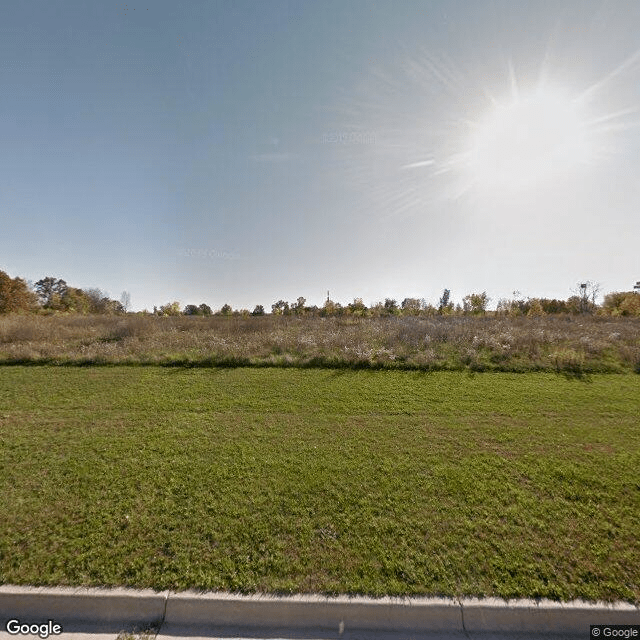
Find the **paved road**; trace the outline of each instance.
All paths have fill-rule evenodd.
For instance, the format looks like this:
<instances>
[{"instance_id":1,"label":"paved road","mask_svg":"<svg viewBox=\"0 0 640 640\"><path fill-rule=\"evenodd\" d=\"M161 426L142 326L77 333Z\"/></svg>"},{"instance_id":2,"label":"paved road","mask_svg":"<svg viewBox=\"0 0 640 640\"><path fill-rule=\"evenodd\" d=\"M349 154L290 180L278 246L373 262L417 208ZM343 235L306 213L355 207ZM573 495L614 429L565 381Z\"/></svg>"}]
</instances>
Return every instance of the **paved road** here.
<instances>
[{"instance_id":1,"label":"paved road","mask_svg":"<svg viewBox=\"0 0 640 640\"><path fill-rule=\"evenodd\" d=\"M126 636L121 630L127 626L107 625L90 626L76 623L64 625L62 635L50 636L49 640L267 640L589 640L588 628L583 635L535 634L499 634L446 632L427 634L412 634L405 632L392 633L354 632L345 631L341 636L339 632L315 631L301 632L292 634L276 629L256 632L238 629L225 629L201 627L177 627L165 624L156 635L145 636L135 632ZM0 640L42 640L36 635L10 635L2 625L0 632Z\"/></svg>"}]
</instances>

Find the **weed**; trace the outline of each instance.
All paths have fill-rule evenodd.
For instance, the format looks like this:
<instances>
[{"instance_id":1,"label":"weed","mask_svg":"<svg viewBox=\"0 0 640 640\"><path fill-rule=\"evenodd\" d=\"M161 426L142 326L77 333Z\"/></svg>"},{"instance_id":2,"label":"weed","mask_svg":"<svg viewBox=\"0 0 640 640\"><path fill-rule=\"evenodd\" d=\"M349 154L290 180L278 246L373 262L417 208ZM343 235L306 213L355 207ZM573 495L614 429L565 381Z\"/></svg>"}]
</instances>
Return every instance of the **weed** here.
<instances>
[{"instance_id":1,"label":"weed","mask_svg":"<svg viewBox=\"0 0 640 640\"><path fill-rule=\"evenodd\" d=\"M584 317L579 320L555 316L531 317L384 316L376 318L338 318L278 316L220 317L183 316L163 317L130 315L126 316L4 316L0 318L0 362L55 361L69 363L104 362L113 364L182 361L208 366L278 365L283 366L352 366L377 368L387 366L404 369L455 370L539 371L544 370L577 377L589 372L637 372L640 360L640 318Z\"/></svg>"}]
</instances>

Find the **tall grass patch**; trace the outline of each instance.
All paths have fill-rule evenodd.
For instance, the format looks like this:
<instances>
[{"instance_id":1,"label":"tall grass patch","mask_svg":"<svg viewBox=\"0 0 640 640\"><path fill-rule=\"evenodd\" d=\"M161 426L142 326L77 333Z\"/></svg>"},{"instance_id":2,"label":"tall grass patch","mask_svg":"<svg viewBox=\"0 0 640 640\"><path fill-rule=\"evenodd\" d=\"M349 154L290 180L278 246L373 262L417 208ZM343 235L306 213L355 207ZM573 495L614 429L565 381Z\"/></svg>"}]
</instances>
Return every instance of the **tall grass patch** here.
<instances>
[{"instance_id":1,"label":"tall grass patch","mask_svg":"<svg viewBox=\"0 0 640 640\"><path fill-rule=\"evenodd\" d=\"M159 317L133 315L126 316L0 316L0 363L51 363L82 364L99 362L115 364L189 364L203 366L299 366L447 370L501 371L507 372L546 371L571 375L604 372L634 372L640 367L640 318L576 317L416 317L342 318L266 316L262 317Z\"/></svg>"}]
</instances>

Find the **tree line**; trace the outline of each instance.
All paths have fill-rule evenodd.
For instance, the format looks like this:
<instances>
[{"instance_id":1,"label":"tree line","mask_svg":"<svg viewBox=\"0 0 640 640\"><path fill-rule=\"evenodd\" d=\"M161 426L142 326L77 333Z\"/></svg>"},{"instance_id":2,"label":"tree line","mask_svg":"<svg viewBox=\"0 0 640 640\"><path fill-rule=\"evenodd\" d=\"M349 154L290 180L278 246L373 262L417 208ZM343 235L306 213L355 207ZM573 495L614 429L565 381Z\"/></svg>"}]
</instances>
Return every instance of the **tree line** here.
<instances>
[{"instance_id":1,"label":"tree line","mask_svg":"<svg viewBox=\"0 0 640 640\"><path fill-rule=\"evenodd\" d=\"M127 312L130 301L129 293L123 292L120 301L110 299L104 292L97 288L83 289L68 286L62 278L46 277L32 285L20 277L12 278L4 271L0 271L0 313L17 313L62 312L84 314L122 314Z\"/></svg>"},{"instance_id":2,"label":"tree line","mask_svg":"<svg viewBox=\"0 0 640 640\"><path fill-rule=\"evenodd\" d=\"M463 297L462 303L454 304L449 288L444 290L436 306L421 298L406 298L400 303L391 297L367 307L360 297L343 306L327 298L323 306L308 306L303 296L292 302L280 300L271 305L271 316L342 316L365 317L398 316L426 316L443 315L447 316L482 315L534 316L564 314L598 314L616 316L640 316L640 291L614 292L605 295L601 306L595 302L601 287L596 283L586 282L578 285L572 296L565 300L541 298L524 298L516 291L511 299L499 299L495 311L488 311L490 300L486 292L469 294ZM130 295L124 291L119 300L114 300L98 288L82 289L68 286L64 280L48 276L32 285L20 277L12 278L6 273L0 270L0 314L13 313L62 313L118 315L129 313ZM263 316L268 314L262 305L256 305L252 312L247 309L234 309L227 303L215 312L206 303L181 306L179 302L171 302L141 313L146 315L167 316Z\"/></svg>"}]
</instances>

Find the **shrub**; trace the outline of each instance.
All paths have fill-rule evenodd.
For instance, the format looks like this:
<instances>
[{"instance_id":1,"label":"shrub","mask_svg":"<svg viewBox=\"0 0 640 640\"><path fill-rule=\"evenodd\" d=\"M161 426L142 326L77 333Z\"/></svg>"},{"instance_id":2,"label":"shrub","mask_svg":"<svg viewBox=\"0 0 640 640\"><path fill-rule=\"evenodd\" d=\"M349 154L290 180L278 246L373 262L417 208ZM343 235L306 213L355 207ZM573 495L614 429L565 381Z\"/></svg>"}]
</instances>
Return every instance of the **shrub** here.
<instances>
[{"instance_id":1,"label":"shrub","mask_svg":"<svg viewBox=\"0 0 640 640\"><path fill-rule=\"evenodd\" d=\"M581 378L585 375L584 360L584 356L573 349L565 349L555 352L553 355L555 367L557 372L571 377Z\"/></svg>"},{"instance_id":2,"label":"shrub","mask_svg":"<svg viewBox=\"0 0 640 640\"><path fill-rule=\"evenodd\" d=\"M529 309L527 313L528 316L542 316L546 314L540 300L538 299L529 299Z\"/></svg>"},{"instance_id":3,"label":"shrub","mask_svg":"<svg viewBox=\"0 0 640 640\"><path fill-rule=\"evenodd\" d=\"M83 290L71 287L67 289L62 297L61 304L62 308L66 311L84 314L91 312L92 302L88 297Z\"/></svg>"},{"instance_id":4,"label":"shrub","mask_svg":"<svg viewBox=\"0 0 640 640\"><path fill-rule=\"evenodd\" d=\"M367 311L367 307L363 302L361 298L354 298L353 302L347 305L347 312L351 315L357 316L361 317L366 315Z\"/></svg>"},{"instance_id":5,"label":"shrub","mask_svg":"<svg viewBox=\"0 0 640 640\"><path fill-rule=\"evenodd\" d=\"M541 298L539 301L545 314L553 314L568 313L569 309L566 301L554 299Z\"/></svg>"},{"instance_id":6,"label":"shrub","mask_svg":"<svg viewBox=\"0 0 640 640\"><path fill-rule=\"evenodd\" d=\"M175 302L165 304L160 307L158 314L164 316L176 316L181 315L180 306L179 302L175 301Z\"/></svg>"},{"instance_id":7,"label":"shrub","mask_svg":"<svg viewBox=\"0 0 640 640\"><path fill-rule=\"evenodd\" d=\"M196 315L203 315L199 307L195 305L191 304L185 307L183 311L183 315L191 316Z\"/></svg>"},{"instance_id":8,"label":"shrub","mask_svg":"<svg viewBox=\"0 0 640 640\"><path fill-rule=\"evenodd\" d=\"M289 303L283 300L280 300L272 305L272 313L275 315L289 315Z\"/></svg>"},{"instance_id":9,"label":"shrub","mask_svg":"<svg viewBox=\"0 0 640 640\"><path fill-rule=\"evenodd\" d=\"M387 314L393 315L397 315L399 311L396 299L394 299L385 298L384 309Z\"/></svg>"},{"instance_id":10,"label":"shrub","mask_svg":"<svg viewBox=\"0 0 640 640\"><path fill-rule=\"evenodd\" d=\"M303 315L305 312L305 307L306 299L303 297L298 297L297 301L291 305L291 310L294 314L299 315Z\"/></svg>"},{"instance_id":11,"label":"shrub","mask_svg":"<svg viewBox=\"0 0 640 640\"><path fill-rule=\"evenodd\" d=\"M325 303L323 307L320 311L320 315L324 317L338 315L342 315L343 311L343 307L338 303L332 301L328 299Z\"/></svg>"},{"instance_id":12,"label":"shrub","mask_svg":"<svg viewBox=\"0 0 640 640\"><path fill-rule=\"evenodd\" d=\"M482 315L486 312L487 307L490 300L485 292L478 294L472 294L468 295L463 298L463 309L465 314Z\"/></svg>"},{"instance_id":13,"label":"shrub","mask_svg":"<svg viewBox=\"0 0 640 640\"><path fill-rule=\"evenodd\" d=\"M633 292L613 292L605 296L603 306L603 310L608 314L616 316L640 316L640 294Z\"/></svg>"},{"instance_id":14,"label":"shrub","mask_svg":"<svg viewBox=\"0 0 640 640\"><path fill-rule=\"evenodd\" d=\"M626 296L620 307L622 316L640 316L640 294L634 293Z\"/></svg>"},{"instance_id":15,"label":"shrub","mask_svg":"<svg viewBox=\"0 0 640 640\"><path fill-rule=\"evenodd\" d=\"M420 311L425 305L424 300L420 300L416 298L405 298L401 304L401 308L404 315L418 315Z\"/></svg>"}]
</instances>

